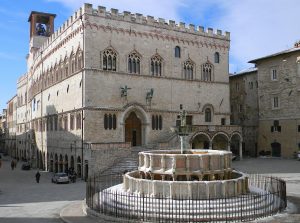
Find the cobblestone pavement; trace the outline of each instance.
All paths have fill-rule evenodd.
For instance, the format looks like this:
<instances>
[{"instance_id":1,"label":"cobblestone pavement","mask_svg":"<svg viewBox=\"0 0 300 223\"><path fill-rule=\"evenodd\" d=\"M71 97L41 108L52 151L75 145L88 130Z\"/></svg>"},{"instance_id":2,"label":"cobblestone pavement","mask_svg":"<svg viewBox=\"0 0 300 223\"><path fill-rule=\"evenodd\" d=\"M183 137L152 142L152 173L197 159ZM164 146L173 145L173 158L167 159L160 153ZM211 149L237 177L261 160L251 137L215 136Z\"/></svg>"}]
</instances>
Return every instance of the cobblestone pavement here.
<instances>
[{"instance_id":1,"label":"cobblestone pavement","mask_svg":"<svg viewBox=\"0 0 300 223\"><path fill-rule=\"evenodd\" d=\"M80 181L74 184L58 185L51 183L51 173L42 172L40 185L36 183L34 178L35 170L27 171L20 171L21 163L18 163L17 169L13 171L10 168L10 160L4 160L0 173L0 223L62 223L59 215L63 209L67 222L86 223L95 222L95 219L87 218L81 212L81 201L84 197L85 187L85 183ZM267 222L276 223L295 223L300 222L300 162L295 160L277 159L245 159L242 161L233 161L233 168L250 173L261 173L281 177L287 181L287 191L289 203L288 208L286 212L277 216L255 221L263 223ZM100 219L96 222L106 222Z\"/></svg>"},{"instance_id":2,"label":"cobblestone pavement","mask_svg":"<svg viewBox=\"0 0 300 223\"><path fill-rule=\"evenodd\" d=\"M15 170L10 170L10 157L3 157L2 166L0 169L0 223L60 223L62 222L59 215L61 210L66 206L71 204L74 201L78 201L84 199L85 187L85 182L81 181L78 181L74 184L52 184L51 181L52 173L45 172L41 172L41 179L39 185L35 181L35 176L36 170L25 171L21 170L21 162L19 162Z\"/></svg>"},{"instance_id":3,"label":"cobblestone pavement","mask_svg":"<svg viewBox=\"0 0 300 223\"><path fill-rule=\"evenodd\" d=\"M279 214L275 216L260 220L254 222L263 223L267 222L274 223L296 223L300 222L300 161L292 159L268 158L259 158L255 159L253 158L249 158L242 161L234 161L232 166L236 169L244 172L251 173L259 173L279 177L285 180L287 184L288 207L285 213Z\"/></svg>"}]
</instances>

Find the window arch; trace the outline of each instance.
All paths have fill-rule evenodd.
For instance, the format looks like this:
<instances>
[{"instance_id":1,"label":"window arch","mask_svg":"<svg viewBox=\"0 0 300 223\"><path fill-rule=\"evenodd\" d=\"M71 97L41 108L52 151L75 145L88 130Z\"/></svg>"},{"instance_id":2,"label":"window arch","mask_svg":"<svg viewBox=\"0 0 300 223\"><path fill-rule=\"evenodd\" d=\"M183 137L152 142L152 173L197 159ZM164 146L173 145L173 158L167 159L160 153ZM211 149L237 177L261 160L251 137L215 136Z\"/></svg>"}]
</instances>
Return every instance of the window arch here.
<instances>
[{"instance_id":1,"label":"window arch","mask_svg":"<svg viewBox=\"0 0 300 223\"><path fill-rule=\"evenodd\" d=\"M61 72L61 79L63 79L63 78L68 76L69 72L69 66L68 59L66 56L64 61L63 68L63 72Z\"/></svg>"},{"instance_id":2,"label":"window arch","mask_svg":"<svg viewBox=\"0 0 300 223\"><path fill-rule=\"evenodd\" d=\"M157 54L155 55L151 58L151 75L154 76L161 76L162 74L162 58Z\"/></svg>"},{"instance_id":3,"label":"window arch","mask_svg":"<svg viewBox=\"0 0 300 223\"><path fill-rule=\"evenodd\" d=\"M117 54L114 50L109 48L110 49L106 49L103 53L103 70L116 71Z\"/></svg>"},{"instance_id":4,"label":"window arch","mask_svg":"<svg viewBox=\"0 0 300 223\"><path fill-rule=\"evenodd\" d=\"M128 72L131 73L140 74L140 57L136 52L132 52L132 53L128 55Z\"/></svg>"},{"instance_id":5,"label":"window arch","mask_svg":"<svg viewBox=\"0 0 300 223\"><path fill-rule=\"evenodd\" d=\"M175 49L175 58L180 58L181 56L181 50L179 46L176 46Z\"/></svg>"},{"instance_id":6,"label":"window arch","mask_svg":"<svg viewBox=\"0 0 300 223\"><path fill-rule=\"evenodd\" d=\"M211 108L206 108L205 111L205 122L211 122L212 120L212 112Z\"/></svg>"},{"instance_id":7,"label":"window arch","mask_svg":"<svg viewBox=\"0 0 300 223\"><path fill-rule=\"evenodd\" d=\"M193 80L194 76L194 64L191 60L187 60L184 64L183 69L184 74L184 78L188 80Z\"/></svg>"},{"instance_id":8,"label":"window arch","mask_svg":"<svg viewBox=\"0 0 300 223\"><path fill-rule=\"evenodd\" d=\"M219 52L215 52L214 57L214 61L215 63L219 63L220 61L220 56Z\"/></svg>"},{"instance_id":9,"label":"window arch","mask_svg":"<svg viewBox=\"0 0 300 223\"><path fill-rule=\"evenodd\" d=\"M81 117L81 113L78 113L76 116L76 129L81 129L81 120L82 122Z\"/></svg>"},{"instance_id":10,"label":"window arch","mask_svg":"<svg viewBox=\"0 0 300 223\"><path fill-rule=\"evenodd\" d=\"M73 74L75 72L76 68L75 69L76 65L76 59L74 54L72 53L70 57L70 65L71 63L70 70L70 74Z\"/></svg>"},{"instance_id":11,"label":"window arch","mask_svg":"<svg viewBox=\"0 0 300 223\"><path fill-rule=\"evenodd\" d=\"M108 129L108 117L106 113L104 116L104 128L105 130Z\"/></svg>"},{"instance_id":12,"label":"window arch","mask_svg":"<svg viewBox=\"0 0 300 223\"><path fill-rule=\"evenodd\" d=\"M117 123L116 116L115 114L104 114L104 129L107 130L107 129L111 130L111 129L115 130L116 128Z\"/></svg>"},{"instance_id":13,"label":"window arch","mask_svg":"<svg viewBox=\"0 0 300 223\"><path fill-rule=\"evenodd\" d=\"M83 61L82 58L83 60L82 53L82 52L80 48L79 48L77 52L76 57L77 65L76 70L78 70L82 69L83 65Z\"/></svg>"},{"instance_id":14,"label":"window arch","mask_svg":"<svg viewBox=\"0 0 300 223\"><path fill-rule=\"evenodd\" d=\"M152 115L152 130L162 130L163 124L162 116L160 115Z\"/></svg>"},{"instance_id":15,"label":"window arch","mask_svg":"<svg viewBox=\"0 0 300 223\"><path fill-rule=\"evenodd\" d=\"M213 81L213 65L208 62L202 65L202 80L205 81Z\"/></svg>"}]
</instances>

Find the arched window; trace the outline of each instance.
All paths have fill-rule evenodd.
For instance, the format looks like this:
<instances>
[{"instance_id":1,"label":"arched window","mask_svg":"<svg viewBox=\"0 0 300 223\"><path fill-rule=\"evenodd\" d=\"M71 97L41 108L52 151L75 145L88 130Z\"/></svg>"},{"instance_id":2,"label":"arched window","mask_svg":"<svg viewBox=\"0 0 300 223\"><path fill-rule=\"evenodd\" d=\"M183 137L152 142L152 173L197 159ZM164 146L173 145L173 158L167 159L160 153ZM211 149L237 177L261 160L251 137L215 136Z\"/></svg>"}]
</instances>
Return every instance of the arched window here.
<instances>
[{"instance_id":1,"label":"arched window","mask_svg":"<svg viewBox=\"0 0 300 223\"><path fill-rule=\"evenodd\" d=\"M66 130L67 132L68 128L68 116L65 116L64 119L64 130Z\"/></svg>"},{"instance_id":2,"label":"arched window","mask_svg":"<svg viewBox=\"0 0 300 223\"><path fill-rule=\"evenodd\" d=\"M128 59L128 72L131 73L140 74L140 56L135 52L131 52L133 53L129 54Z\"/></svg>"},{"instance_id":3,"label":"arched window","mask_svg":"<svg viewBox=\"0 0 300 223\"><path fill-rule=\"evenodd\" d=\"M77 57L76 61L77 59L77 65L76 70L80 70L83 66L82 53L83 52L79 49L76 56Z\"/></svg>"},{"instance_id":4,"label":"arched window","mask_svg":"<svg viewBox=\"0 0 300 223\"><path fill-rule=\"evenodd\" d=\"M220 61L220 56L218 52L215 52L214 57L214 61L215 63L219 63Z\"/></svg>"},{"instance_id":5,"label":"arched window","mask_svg":"<svg viewBox=\"0 0 300 223\"><path fill-rule=\"evenodd\" d=\"M112 115L110 113L109 115L109 129L112 129L112 123L113 123L112 119Z\"/></svg>"},{"instance_id":6,"label":"arched window","mask_svg":"<svg viewBox=\"0 0 300 223\"><path fill-rule=\"evenodd\" d=\"M115 131L116 127L116 116L117 115L113 114L113 128Z\"/></svg>"},{"instance_id":7,"label":"arched window","mask_svg":"<svg viewBox=\"0 0 300 223\"><path fill-rule=\"evenodd\" d=\"M163 116L159 115L159 130L162 130L162 117Z\"/></svg>"},{"instance_id":8,"label":"arched window","mask_svg":"<svg viewBox=\"0 0 300 223\"><path fill-rule=\"evenodd\" d=\"M81 113L78 113L76 116L76 129L81 129Z\"/></svg>"},{"instance_id":9,"label":"arched window","mask_svg":"<svg viewBox=\"0 0 300 223\"><path fill-rule=\"evenodd\" d=\"M208 62L202 65L202 81L213 81L213 68L212 64L211 64Z\"/></svg>"},{"instance_id":10,"label":"arched window","mask_svg":"<svg viewBox=\"0 0 300 223\"><path fill-rule=\"evenodd\" d=\"M157 54L155 55L151 58L151 75L154 76L161 76L162 74L162 58Z\"/></svg>"},{"instance_id":11,"label":"arched window","mask_svg":"<svg viewBox=\"0 0 300 223\"><path fill-rule=\"evenodd\" d=\"M105 130L108 129L108 117L106 113L104 116L104 128Z\"/></svg>"},{"instance_id":12,"label":"arched window","mask_svg":"<svg viewBox=\"0 0 300 223\"><path fill-rule=\"evenodd\" d=\"M116 52L111 49L106 49L103 53L103 70L117 71L116 70L116 64L117 56Z\"/></svg>"},{"instance_id":13,"label":"arched window","mask_svg":"<svg viewBox=\"0 0 300 223\"><path fill-rule=\"evenodd\" d=\"M63 78L68 76L69 74L69 64L67 60L67 57L64 62L64 74L62 71L61 75L61 79L63 79Z\"/></svg>"},{"instance_id":14,"label":"arched window","mask_svg":"<svg viewBox=\"0 0 300 223\"><path fill-rule=\"evenodd\" d=\"M184 78L188 80L193 80L194 76L194 64L191 60L187 60L184 64L183 70L184 74Z\"/></svg>"},{"instance_id":15,"label":"arched window","mask_svg":"<svg viewBox=\"0 0 300 223\"><path fill-rule=\"evenodd\" d=\"M111 115L113 114L105 114L104 117L104 128L105 130L110 129L108 130L114 129L114 130L116 129L117 121L116 116L115 114Z\"/></svg>"},{"instance_id":16,"label":"arched window","mask_svg":"<svg viewBox=\"0 0 300 223\"><path fill-rule=\"evenodd\" d=\"M176 46L175 49L175 58L180 58L181 56L181 50L179 46Z\"/></svg>"},{"instance_id":17,"label":"arched window","mask_svg":"<svg viewBox=\"0 0 300 223\"><path fill-rule=\"evenodd\" d=\"M74 116L72 113L70 116L70 130L74 130Z\"/></svg>"},{"instance_id":18,"label":"arched window","mask_svg":"<svg viewBox=\"0 0 300 223\"><path fill-rule=\"evenodd\" d=\"M152 130L162 130L162 125L163 127L162 120L162 116L160 115L152 115Z\"/></svg>"},{"instance_id":19,"label":"arched window","mask_svg":"<svg viewBox=\"0 0 300 223\"><path fill-rule=\"evenodd\" d=\"M155 117L156 116L152 115L152 130L155 130L155 123L156 125L155 121Z\"/></svg>"},{"instance_id":20,"label":"arched window","mask_svg":"<svg viewBox=\"0 0 300 223\"><path fill-rule=\"evenodd\" d=\"M70 70L70 74L73 74L75 71L75 56L73 53L70 57L70 65L71 63Z\"/></svg>"},{"instance_id":21,"label":"arched window","mask_svg":"<svg viewBox=\"0 0 300 223\"><path fill-rule=\"evenodd\" d=\"M211 122L212 118L211 120L212 117L211 110L210 108L206 108L205 111L205 122Z\"/></svg>"}]
</instances>

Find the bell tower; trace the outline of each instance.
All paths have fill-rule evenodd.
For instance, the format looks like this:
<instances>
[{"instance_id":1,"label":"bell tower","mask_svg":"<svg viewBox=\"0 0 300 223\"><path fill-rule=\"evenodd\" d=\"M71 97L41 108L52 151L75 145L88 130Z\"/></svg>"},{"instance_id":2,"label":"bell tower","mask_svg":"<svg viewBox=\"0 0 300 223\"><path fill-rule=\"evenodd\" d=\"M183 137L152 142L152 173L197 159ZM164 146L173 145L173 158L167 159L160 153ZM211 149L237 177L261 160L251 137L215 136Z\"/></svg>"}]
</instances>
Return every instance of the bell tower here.
<instances>
[{"instance_id":1,"label":"bell tower","mask_svg":"<svg viewBox=\"0 0 300 223\"><path fill-rule=\"evenodd\" d=\"M34 11L32 11L29 17L28 22L30 22L30 52L34 51L40 48L50 35L53 34L54 30L54 20L56 16L55 14L46 13Z\"/></svg>"},{"instance_id":2,"label":"bell tower","mask_svg":"<svg viewBox=\"0 0 300 223\"><path fill-rule=\"evenodd\" d=\"M47 13L32 11L29 17L28 22L30 22L30 38L34 37L35 36L42 36L49 37L54 31L54 19L56 16L55 14L51 14Z\"/></svg>"}]
</instances>

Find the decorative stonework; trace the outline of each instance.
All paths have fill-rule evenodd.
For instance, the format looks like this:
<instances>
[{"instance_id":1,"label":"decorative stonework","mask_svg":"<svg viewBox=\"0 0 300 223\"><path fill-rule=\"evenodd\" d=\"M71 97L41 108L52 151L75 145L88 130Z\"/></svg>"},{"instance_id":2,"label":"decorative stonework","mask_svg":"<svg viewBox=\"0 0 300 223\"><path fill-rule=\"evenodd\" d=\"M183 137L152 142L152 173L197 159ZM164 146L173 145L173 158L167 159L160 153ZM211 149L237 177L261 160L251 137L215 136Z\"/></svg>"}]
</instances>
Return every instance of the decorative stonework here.
<instances>
[{"instance_id":1,"label":"decorative stonework","mask_svg":"<svg viewBox=\"0 0 300 223\"><path fill-rule=\"evenodd\" d=\"M139 164L138 171L130 172L124 175L124 182L123 184L124 190L130 193L137 193L143 195L148 195L156 197L160 196L172 198L180 197L184 199L193 199L220 198L237 196L248 192L248 177L243 173L231 170L231 159L232 153L227 151L209 150L187 150L184 155L177 150L165 150L160 151L143 152L139 153Z\"/></svg>"}]
</instances>

